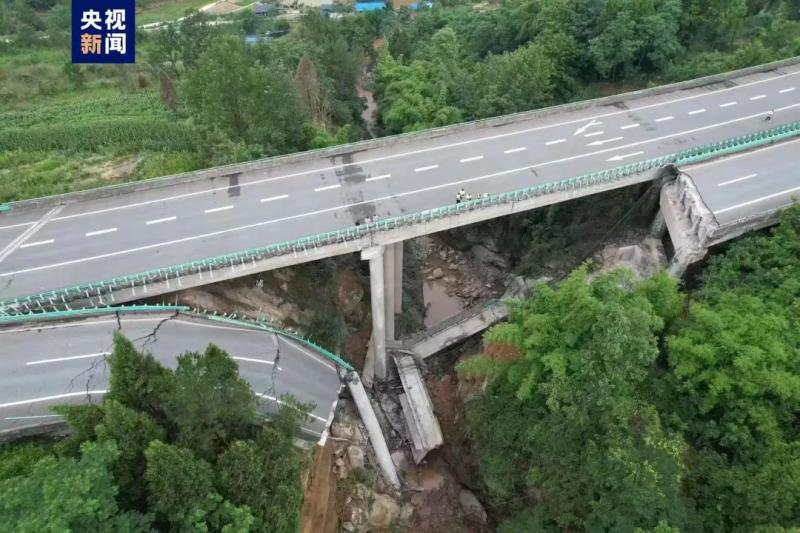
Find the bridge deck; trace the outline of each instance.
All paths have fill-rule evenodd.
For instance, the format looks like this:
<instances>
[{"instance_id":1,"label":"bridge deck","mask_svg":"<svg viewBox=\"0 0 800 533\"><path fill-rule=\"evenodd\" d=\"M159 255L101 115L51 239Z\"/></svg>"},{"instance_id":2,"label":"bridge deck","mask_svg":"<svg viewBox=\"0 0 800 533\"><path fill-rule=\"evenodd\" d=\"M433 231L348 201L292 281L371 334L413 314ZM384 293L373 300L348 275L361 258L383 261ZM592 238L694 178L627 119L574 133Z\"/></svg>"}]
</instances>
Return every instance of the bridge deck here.
<instances>
[{"instance_id":1,"label":"bridge deck","mask_svg":"<svg viewBox=\"0 0 800 533\"><path fill-rule=\"evenodd\" d=\"M646 160L761 130L766 126L761 117L770 109L777 109L771 127L800 120L800 68L797 64L665 94L647 94L544 113L527 115L408 138L388 139L306 156L207 171L202 179L170 180L114 190L118 193L107 197L103 191L76 196L59 211L44 219L53 205L15 209L0 215L0 300L102 280L351 227L366 217L390 217L454 204L457 191L463 188L474 196L483 193L497 194ZM20 231L32 230L20 239Z\"/></svg>"},{"instance_id":2,"label":"bridge deck","mask_svg":"<svg viewBox=\"0 0 800 533\"><path fill-rule=\"evenodd\" d=\"M140 348L146 348L162 364L171 368L176 367L176 356L187 351L203 351L209 343L214 343L227 351L237 362L241 374L261 398L263 410L271 412L282 395L290 394L300 401L316 404L302 430L311 439L317 440L327 429L340 388L338 373L333 363L295 340L260 330L213 321L197 316L164 312L150 313L121 313L119 319L113 314L62 321L30 322L0 326L0 374L4 378L0 390L0 433L59 419L47 410L51 405L99 400L108 387L108 368L104 359L111 349L112 333L118 329Z\"/></svg>"}]
</instances>

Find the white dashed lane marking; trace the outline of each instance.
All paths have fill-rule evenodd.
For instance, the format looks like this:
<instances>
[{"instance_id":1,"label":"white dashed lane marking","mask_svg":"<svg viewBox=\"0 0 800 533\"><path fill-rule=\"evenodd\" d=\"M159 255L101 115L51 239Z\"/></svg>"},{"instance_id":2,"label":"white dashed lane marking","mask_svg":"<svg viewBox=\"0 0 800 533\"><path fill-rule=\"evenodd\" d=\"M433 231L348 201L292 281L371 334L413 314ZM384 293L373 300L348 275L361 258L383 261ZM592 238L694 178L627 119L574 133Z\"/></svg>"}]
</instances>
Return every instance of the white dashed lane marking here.
<instances>
[{"instance_id":1,"label":"white dashed lane marking","mask_svg":"<svg viewBox=\"0 0 800 533\"><path fill-rule=\"evenodd\" d=\"M524 151L527 149L524 147L516 147L518 148L509 149L504 151L503 153L506 154L516 153L517 152Z\"/></svg>"},{"instance_id":2,"label":"white dashed lane marking","mask_svg":"<svg viewBox=\"0 0 800 533\"><path fill-rule=\"evenodd\" d=\"M718 186L720 187L735 183L756 177L757 177L758 173L754 173L746 176L727 181L719 183Z\"/></svg>"},{"instance_id":3,"label":"white dashed lane marking","mask_svg":"<svg viewBox=\"0 0 800 533\"><path fill-rule=\"evenodd\" d=\"M42 245L51 244L54 242L54 239L47 239L49 240L35 241L37 242L25 243L20 245L19 248L25 248L38 246Z\"/></svg>"},{"instance_id":4,"label":"white dashed lane marking","mask_svg":"<svg viewBox=\"0 0 800 533\"><path fill-rule=\"evenodd\" d=\"M482 155L478 156L476 156L463 159L460 160L460 163L465 163L480 160L481 160L485 157Z\"/></svg>"},{"instance_id":5,"label":"white dashed lane marking","mask_svg":"<svg viewBox=\"0 0 800 533\"><path fill-rule=\"evenodd\" d=\"M427 166L421 167L415 169L415 172L422 172L435 169L438 168L439 165L431 165Z\"/></svg>"},{"instance_id":6,"label":"white dashed lane marking","mask_svg":"<svg viewBox=\"0 0 800 533\"><path fill-rule=\"evenodd\" d=\"M89 232L85 233L85 236L88 237L100 235L110 233L116 232L118 228L114 227L116 228L110 228L99 230Z\"/></svg>"},{"instance_id":7,"label":"white dashed lane marking","mask_svg":"<svg viewBox=\"0 0 800 533\"><path fill-rule=\"evenodd\" d=\"M260 203L265 203L280 200L285 199L289 197L289 195L285 194L283 195L282 195L270 197L260 199Z\"/></svg>"},{"instance_id":8,"label":"white dashed lane marking","mask_svg":"<svg viewBox=\"0 0 800 533\"><path fill-rule=\"evenodd\" d=\"M204 213L208 214L227 210L233 209L234 205L228 205L224 206L218 207L204 210Z\"/></svg>"},{"instance_id":9,"label":"white dashed lane marking","mask_svg":"<svg viewBox=\"0 0 800 533\"><path fill-rule=\"evenodd\" d=\"M376 181L390 178L392 174L383 174L385 175L381 175L367 178L365 181L368 182Z\"/></svg>"},{"instance_id":10,"label":"white dashed lane marking","mask_svg":"<svg viewBox=\"0 0 800 533\"><path fill-rule=\"evenodd\" d=\"M549 141L544 144L548 146L549 146L566 142L566 139L559 139L557 140Z\"/></svg>"},{"instance_id":11,"label":"white dashed lane marking","mask_svg":"<svg viewBox=\"0 0 800 533\"><path fill-rule=\"evenodd\" d=\"M170 216L172 217L167 217L148 221L147 220L146 225L160 224L161 223L168 222L176 220L177 216Z\"/></svg>"}]
</instances>

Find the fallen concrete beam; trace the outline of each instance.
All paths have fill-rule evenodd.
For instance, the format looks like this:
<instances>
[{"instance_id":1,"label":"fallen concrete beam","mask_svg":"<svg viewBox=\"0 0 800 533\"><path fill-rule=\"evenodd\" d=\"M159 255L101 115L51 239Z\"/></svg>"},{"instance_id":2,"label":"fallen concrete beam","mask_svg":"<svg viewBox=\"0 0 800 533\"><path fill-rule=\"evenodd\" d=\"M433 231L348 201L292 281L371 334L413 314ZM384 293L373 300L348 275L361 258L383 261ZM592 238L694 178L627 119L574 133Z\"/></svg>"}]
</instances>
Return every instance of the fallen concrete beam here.
<instances>
[{"instance_id":1,"label":"fallen concrete beam","mask_svg":"<svg viewBox=\"0 0 800 533\"><path fill-rule=\"evenodd\" d=\"M433 410L433 406L420 371L413 357L406 355L395 355L394 358L405 394L400 394L399 398L404 416L412 441L412 452L415 462L419 463L427 453L443 444L443 435Z\"/></svg>"}]
</instances>

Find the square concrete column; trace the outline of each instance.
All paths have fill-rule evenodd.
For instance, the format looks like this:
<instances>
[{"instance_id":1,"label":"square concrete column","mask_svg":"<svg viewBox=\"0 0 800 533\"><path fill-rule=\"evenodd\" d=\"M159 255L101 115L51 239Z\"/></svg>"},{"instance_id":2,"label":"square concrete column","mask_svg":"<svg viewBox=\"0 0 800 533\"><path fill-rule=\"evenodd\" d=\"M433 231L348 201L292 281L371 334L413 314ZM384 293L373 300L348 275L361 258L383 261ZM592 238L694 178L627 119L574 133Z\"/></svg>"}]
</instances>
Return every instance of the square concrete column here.
<instances>
[{"instance_id":1,"label":"square concrete column","mask_svg":"<svg viewBox=\"0 0 800 533\"><path fill-rule=\"evenodd\" d=\"M402 241L394 244L395 275L394 290L395 288L394 305L394 313L397 314L402 313L403 281L403 259L404 241Z\"/></svg>"},{"instance_id":2,"label":"square concrete column","mask_svg":"<svg viewBox=\"0 0 800 533\"><path fill-rule=\"evenodd\" d=\"M395 306L395 282L396 278L395 269L395 244L390 244L383 247L384 253L384 258L383 262L384 272L385 306L386 339L391 341L395 339L395 322L394 318Z\"/></svg>"},{"instance_id":3,"label":"square concrete column","mask_svg":"<svg viewBox=\"0 0 800 533\"><path fill-rule=\"evenodd\" d=\"M370 261L370 293L373 327L372 338L374 342L374 368L375 378L382 381L386 380L388 376L386 346L386 306L384 276L384 246L379 246L362 250L361 259Z\"/></svg>"}]
</instances>

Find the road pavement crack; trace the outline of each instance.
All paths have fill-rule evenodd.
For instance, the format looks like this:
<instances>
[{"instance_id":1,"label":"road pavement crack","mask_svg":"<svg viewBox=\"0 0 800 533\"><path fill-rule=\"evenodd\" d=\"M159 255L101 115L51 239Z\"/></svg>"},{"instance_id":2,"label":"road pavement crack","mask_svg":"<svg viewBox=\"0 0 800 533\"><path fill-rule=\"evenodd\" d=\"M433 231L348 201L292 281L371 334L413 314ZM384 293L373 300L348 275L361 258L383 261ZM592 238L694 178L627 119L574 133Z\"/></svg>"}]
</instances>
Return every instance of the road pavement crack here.
<instances>
[{"instance_id":1,"label":"road pavement crack","mask_svg":"<svg viewBox=\"0 0 800 533\"><path fill-rule=\"evenodd\" d=\"M176 310L172 315L159 321L154 328L152 332L146 335L133 339L133 343L143 340L142 349L143 350L151 343L157 342L157 334L162 325L171 320L178 317L179 311Z\"/></svg>"}]
</instances>

